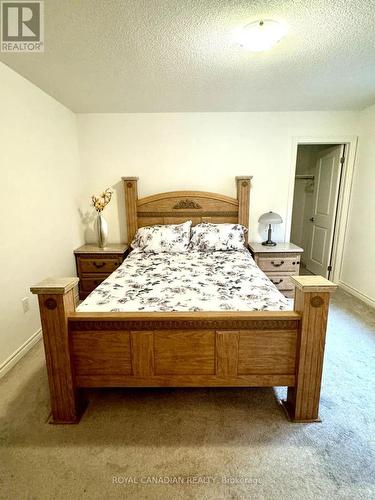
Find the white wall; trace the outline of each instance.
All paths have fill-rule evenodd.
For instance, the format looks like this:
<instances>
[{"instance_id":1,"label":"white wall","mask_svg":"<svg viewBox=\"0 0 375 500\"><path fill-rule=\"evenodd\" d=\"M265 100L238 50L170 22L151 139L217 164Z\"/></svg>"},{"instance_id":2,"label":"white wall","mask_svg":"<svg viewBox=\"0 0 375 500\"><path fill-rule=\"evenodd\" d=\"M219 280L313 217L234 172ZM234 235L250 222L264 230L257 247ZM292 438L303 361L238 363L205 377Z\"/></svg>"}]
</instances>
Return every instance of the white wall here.
<instances>
[{"instance_id":1,"label":"white wall","mask_svg":"<svg viewBox=\"0 0 375 500\"><path fill-rule=\"evenodd\" d=\"M358 112L291 112L287 113L190 113L120 114L78 114L79 147L84 178L84 192L87 202L83 207L88 216L93 213L89 205L90 195L111 185L116 187L116 196L104 213L110 224L110 242L126 241L123 194L120 180L123 175L140 176L139 197L157 192L182 189L203 189L235 196L234 176L242 174L252 174L253 178L250 207L250 239L261 241L266 235L259 231L257 220L262 213L269 210L277 212L285 219L287 215L288 191L292 161L292 143L295 136L317 136L354 135L358 133ZM86 241L96 241L91 222L86 228ZM276 230L274 236L277 241L283 241L285 228L282 224Z\"/></svg>"},{"instance_id":2,"label":"white wall","mask_svg":"<svg viewBox=\"0 0 375 500\"><path fill-rule=\"evenodd\" d=\"M354 179L343 264L341 275L342 284L365 300L375 305L375 224L374 220L375 208L375 105L361 112L359 137Z\"/></svg>"},{"instance_id":3,"label":"white wall","mask_svg":"<svg viewBox=\"0 0 375 500\"><path fill-rule=\"evenodd\" d=\"M49 276L64 276L75 275L72 251L82 241L78 202L81 184L75 115L35 86L4 65L0 63L0 166L2 186L1 192L0 241L1 281L0 308L0 376L10 367L18 351L40 329L39 314L36 297L30 294L29 286ZM24 314L21 302L22 297L30 297L30 311Z\"/></svg>"}]
</instances>

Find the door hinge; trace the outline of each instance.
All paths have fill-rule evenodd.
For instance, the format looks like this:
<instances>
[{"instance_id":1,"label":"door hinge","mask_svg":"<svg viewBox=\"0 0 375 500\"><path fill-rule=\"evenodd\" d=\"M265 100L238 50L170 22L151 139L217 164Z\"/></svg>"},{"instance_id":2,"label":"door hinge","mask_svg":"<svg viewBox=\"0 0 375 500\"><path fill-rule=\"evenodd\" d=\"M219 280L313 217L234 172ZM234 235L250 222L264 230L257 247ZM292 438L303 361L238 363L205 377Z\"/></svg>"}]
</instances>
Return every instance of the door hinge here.
<instances>
[{"instance_id":1,"label":"door hinge","mask_svg":"<svg viewBox=\"0 0 375 500\"><path fill-rule=\"evenodd\" d=\"M345 161L345 156L342 156L340 159L340 164L343 165Z\"/></svg>"},{"instance_id":2,"label":"door hinge","mask_svg":"<svg viewBox=\"0 0 375 500\"><path fill-rule=\"evenodd\" d=\"M332 267L330 264L327 268L328 271L332 271Z\"/></svg>"}]
</instances>

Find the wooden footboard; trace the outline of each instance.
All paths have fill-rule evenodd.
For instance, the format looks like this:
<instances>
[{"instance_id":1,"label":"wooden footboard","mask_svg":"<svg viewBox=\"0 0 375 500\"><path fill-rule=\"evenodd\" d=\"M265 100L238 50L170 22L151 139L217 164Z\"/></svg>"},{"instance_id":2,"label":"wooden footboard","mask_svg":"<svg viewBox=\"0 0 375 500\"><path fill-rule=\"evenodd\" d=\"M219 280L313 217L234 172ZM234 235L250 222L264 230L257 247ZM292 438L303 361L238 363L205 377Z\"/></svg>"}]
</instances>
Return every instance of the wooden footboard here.
<instances>
[{"instance_id":1,"label":"wooden footboard","mask_svg":"<svg viewBox=\"0 0 375 500\"><path fill-rule=\"evenodd\" d=\"M288 397L284 405L292 421L318 421L318 413L329 295L337 287L323 278L314 277L295 277L296 290L295 311L266 312L108 313L76 313L74 296L77 279L47 280L31 288L32 292L38 293L50 390L53 423L78 423L84 406L81 401L80 389L90 387L189 387L288 386Z\"/></svg>"},{"instance_id":2,"label":"wooden footboard","mask_svg":"<svg viewBox=\"0 0 375 500\"><path fill-rule=\"evenodd\" d=\"M87 313L77 313L69 318L72 363L77 385L81 387L147 386L251 386L294 385L296 349L300 317L297 313L275 314L266 317L264 313L236 313L231 316L227 313L193 313L136 313L92 315Z\"/></svg>"}]
</instances>

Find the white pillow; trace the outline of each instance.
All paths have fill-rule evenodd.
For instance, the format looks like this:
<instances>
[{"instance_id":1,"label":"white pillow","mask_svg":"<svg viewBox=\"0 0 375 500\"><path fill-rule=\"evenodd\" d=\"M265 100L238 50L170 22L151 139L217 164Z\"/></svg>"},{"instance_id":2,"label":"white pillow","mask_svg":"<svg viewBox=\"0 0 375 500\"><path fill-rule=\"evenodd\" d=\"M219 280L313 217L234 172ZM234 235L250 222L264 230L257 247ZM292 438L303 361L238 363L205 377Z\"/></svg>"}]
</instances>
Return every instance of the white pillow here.
<instances>
[{"instance_id":1,"label":"white pillow","mask_svg":"<svg viewBox=\"0 0 375 500\"><path fill-rule=\"evenodd\" d=\"M192 235L189 247L190 250L207 251L217 251L240 250L245 249L245 234L247 230L243 225L227 223L220 224L200 223L192 229Z\"/></svg>"},{"instance_id":2,"label":"white pillow","mask_svg":"<svg viewBox=\"0 0 375 500\"><path fill-rule=\"evenodd\" d=\"M131 245L132 249L137 249L144 252L153 253L160 253L165 252L176 253L187 252L190 239L190 235L192 222L191 220L181 224L161 225L150 226L139 228Z\"/></svg>"}]
</instances>

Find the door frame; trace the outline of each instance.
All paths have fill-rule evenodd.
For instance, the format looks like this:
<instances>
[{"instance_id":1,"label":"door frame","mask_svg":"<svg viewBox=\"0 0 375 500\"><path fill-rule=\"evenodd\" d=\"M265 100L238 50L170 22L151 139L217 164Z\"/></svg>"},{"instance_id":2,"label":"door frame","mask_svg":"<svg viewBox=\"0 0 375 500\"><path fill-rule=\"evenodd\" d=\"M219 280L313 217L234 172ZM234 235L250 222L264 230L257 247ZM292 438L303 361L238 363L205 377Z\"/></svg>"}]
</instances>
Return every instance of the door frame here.
<instances>
[{"instance_id":1,"label":"door frame","mask_svg":"<svg viewBox=\"0 0 375 500\"><path fill-rule=\"evenodd\" d=\"M346 146L345 161L342 167L342 178L338 201L335 234L332 251L332 263L333 271L330 278L333 282L339 283L341 275L344 252L344 248L346 239L350 204L358 139L358 136L340 135L336 136L295 136L292 138L291 157L291 162L288 193L287 214L285 228L285 241L290 241L294 192L297 151L299 145L320 145L329 144Z\"/></svg>"}]
</instances>

